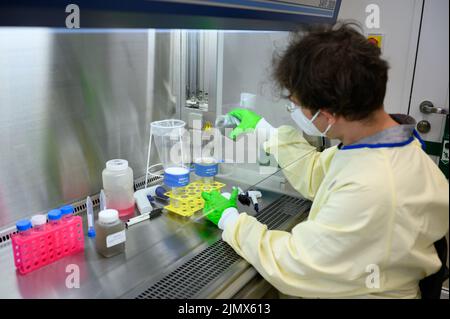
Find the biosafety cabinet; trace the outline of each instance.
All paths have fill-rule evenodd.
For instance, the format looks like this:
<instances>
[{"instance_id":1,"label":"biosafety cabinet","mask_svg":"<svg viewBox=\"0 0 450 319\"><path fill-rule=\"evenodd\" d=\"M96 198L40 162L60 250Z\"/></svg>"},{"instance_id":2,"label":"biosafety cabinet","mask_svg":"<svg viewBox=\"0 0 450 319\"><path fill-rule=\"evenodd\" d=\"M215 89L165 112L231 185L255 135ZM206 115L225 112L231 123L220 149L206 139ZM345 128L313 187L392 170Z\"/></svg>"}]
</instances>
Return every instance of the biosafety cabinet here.
<instances>
[{"instance_id":1,"label":"biosafety cabinet","mask_svg":"<svg viewBox=\"0 0 450 319\"><path fill-rule=\"evenodd\" d=\"M102 258L95 250L94 243L86 237L84 252L70 256L25 275L15 272L10 239L17 220L67 204L73 204L76 213L86 221L85 197L91 195L97 214L102 183L101 173L107 160L125 158L133 169L135 190L162 182L154 175L145 181L151 122L167 119L182 119L190 131L200 133L203 145L207 145L211 137L203 133L214 127L216 118L239 106L255 109L275 126L292 123L283 98L271 79L272 59L288 45L290 32L305 24L336 22L341 5L341 0L243 1L165 0L104 1L82 0L76 1L40 1L0 1L0 298L149 298L254 297L272 296L274 290L221 239L221 232L198 214L187 218L162 210L150 220L128 227L125 253L109 259ZM275 161L255 148L245 153L224 151L229 140L224 137L219 172L216 178L225 185L224 191L238 185L243 190L260 190L263 195L259 200L260 210L257 214L251 206L241 205L240 210L249 212L273 229L288 229L306 218L311 203L292 190ZM77 264L80 272L80 289L66 289L66 266ZM333 142L311 138L310 142L322 150ZM158 162L157 154L153 153L150 162Z\"/></svg>"}]
</instances>

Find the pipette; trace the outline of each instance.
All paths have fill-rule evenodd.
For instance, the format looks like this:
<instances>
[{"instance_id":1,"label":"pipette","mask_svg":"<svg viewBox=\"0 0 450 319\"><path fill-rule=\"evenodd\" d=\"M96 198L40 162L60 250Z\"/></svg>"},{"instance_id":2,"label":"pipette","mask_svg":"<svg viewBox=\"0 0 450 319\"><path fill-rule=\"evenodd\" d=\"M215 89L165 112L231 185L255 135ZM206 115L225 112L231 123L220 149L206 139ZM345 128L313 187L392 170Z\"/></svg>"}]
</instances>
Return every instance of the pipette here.
<instances>
[{"instance_id":1,"label":"pipette","mask_svg":"<svg viewBox=\"0 0 450 319\"><path fill-rule=\"evenodd\" d=\"M93 207L93 203L89 195L86 200L87 219L88 221L88 237L92 237L91 238L96 236L94 225L94 218Z\"/></svg>"},{"instance_id":2,"label":"pipette","mask_svg":"<svg viewBox=\"0 0 450 319\"><path fill-rule=\"evenodd\" d=\"M258 213L259 213L259 206L258 199L262 197L262 193L260 191L252 190L250 191L247 192L247 193L251 200L255 211Z\"/></svg>"},{"instance_id":3,"label":"pipette","mask_svg":"<svg viewBox=\"0 0 450 319\"><path fill-rule=\"evenodd\" d=\"M99 196L99 201L100 201L99 205L100 211L105 210L106 208L106 200L104 190L102 189Z\"/></svg>"},{"instance_id":4,"label":"pipette","mask_svg":"<svg viewBox=\"0 0 450 319\"><path fill-rule=\"evenodd\" d=\"M239 192L238 199L241 204L248 206L253 203L253 207L254 209L258 214L259 210L259 206L258 199L262 197L262 193L260 191L252 190L245 192L243 192L241 188L238 188Z\"/></svg>"}]
</instances>

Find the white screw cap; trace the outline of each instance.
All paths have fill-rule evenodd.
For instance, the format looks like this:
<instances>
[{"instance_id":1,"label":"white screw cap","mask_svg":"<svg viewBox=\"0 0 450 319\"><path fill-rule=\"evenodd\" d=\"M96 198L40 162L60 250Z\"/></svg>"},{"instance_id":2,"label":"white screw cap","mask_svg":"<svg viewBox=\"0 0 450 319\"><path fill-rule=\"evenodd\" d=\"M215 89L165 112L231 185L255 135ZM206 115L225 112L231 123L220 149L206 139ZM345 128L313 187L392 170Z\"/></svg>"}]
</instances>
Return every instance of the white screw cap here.
<instances>
[{"instance_id":1,"label":"white screw cap","mask_svg":"<svg viewBox=\"0 0 450 319\"><path fill-rule=\"evenodd\" d=\"M106 209L100 212L99 213L99 222L103 224L107 224L112 223L118 220L119 218L119 214L117 210L113 209Z\"/></svg>"},{"instance_id":2,"label":"white screw cap","mask_svg":"<svg viewBox=\"0 0 450 319\"><path fill-rule=\"evenodd\" d=\"M45 225L47 222L47 217L46 215L38 214L40 215L35 215L31 217L31 222L33 226L38 226Z\"/></svg>"},{"instance_id":3,"label":"white screw cap","mask_svg":"<svg viewBox=\"0 0 450 319\"><path fill-rule=\"evenodd\" d=\"M117 171L119 171L124 170L128 168L128 162L127 160L119 159L114 159L106 162L106 168L110 170Z\"/></svg>"}]
</instances>

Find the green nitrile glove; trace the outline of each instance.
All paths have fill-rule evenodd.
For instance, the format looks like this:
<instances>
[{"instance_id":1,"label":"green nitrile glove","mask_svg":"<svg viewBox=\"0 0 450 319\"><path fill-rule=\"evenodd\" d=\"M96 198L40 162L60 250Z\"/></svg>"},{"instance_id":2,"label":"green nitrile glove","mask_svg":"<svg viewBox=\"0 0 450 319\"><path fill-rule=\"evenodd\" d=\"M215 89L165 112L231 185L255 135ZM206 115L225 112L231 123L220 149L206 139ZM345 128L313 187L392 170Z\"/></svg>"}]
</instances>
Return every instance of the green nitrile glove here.
<instances>
[{"instance_id":1,"label":"green nitrile glove","mask_svg":"<svg viewBox=\"0 0 450 319\"><path fill-rule=\"evenodd\" d=\"M247 109L237 108L228 113L228 114L237 118L241 123L230 133L229 137L234 140L241 134L246 132L253 131L258 123L261 119L263 118L254 112Z\"/></svg>"},{"instance_id":2,"label":"green nitrile glove","mask_svg":"<svg viewBox=\"0 0 450 319\"><path fill-rule=\"evenodd\" d=\"M228 208L232 207L237 208L237 203L238 189L234 187L229 199L225 198L219 191L215 190L208 193L206 192L202 192L202 197L205 201L203 212L207 219L216 225L218 225L220 219L224 211Z\"/></svg>"}]
</instances>

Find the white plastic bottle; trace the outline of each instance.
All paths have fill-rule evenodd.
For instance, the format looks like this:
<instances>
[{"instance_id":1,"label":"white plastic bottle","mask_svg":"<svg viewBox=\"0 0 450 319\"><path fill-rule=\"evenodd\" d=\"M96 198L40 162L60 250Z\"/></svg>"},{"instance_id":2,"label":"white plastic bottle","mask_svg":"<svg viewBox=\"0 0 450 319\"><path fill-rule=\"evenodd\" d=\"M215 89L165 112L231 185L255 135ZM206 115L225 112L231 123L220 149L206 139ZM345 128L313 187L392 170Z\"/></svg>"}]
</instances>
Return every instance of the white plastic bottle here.
<instances>
[{"instance_id":1,"label":"white plastic bottle","mask_svg":"<svg viewBox=\"0 0 450 319\"><path fill-rule=\"evenodd\" d=\"M121 159L115 159L107 162L105 168L102 173L103 187L106 199L106 205L108 209L114 209L118 211L120 219L126 219L134 214L134 188L133 171L128 165L128 161Z\"/></svg>"},{"instance_id":2,"label":"white plastic bottle","mask_svg":"<svg viewBox=\"0 0 450 319\"><path fill-rule=\"evenodd\" d=\"M122 253L124 251L126 238L125 229L124 223L119 219L119 215L117 210L111 209L107 209L99 212L98 219L95 225L96 237L96 248L98 252L105 257L111 257L118 254Z\"/></svg>"},{"instance_id":3,"label":"white plastic bottle","mask_svg":"<svg viewBox=\"0 0 450 319\"><path fill-rule=\"evenodd\" d=\"M215 127L220 130L221 134L227 137L230 132L240 124L239 120L233 116L228 114L224 114L226 115L221 115L217 117L215 123Z\"/></svg>"}]
</instances>

